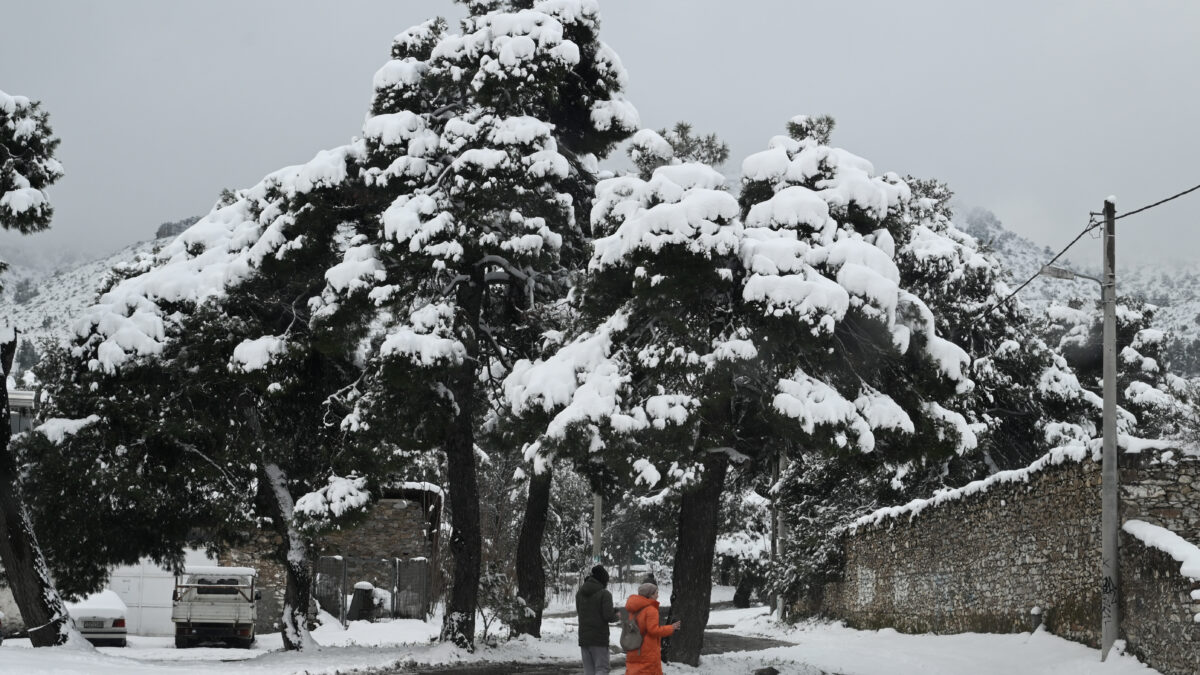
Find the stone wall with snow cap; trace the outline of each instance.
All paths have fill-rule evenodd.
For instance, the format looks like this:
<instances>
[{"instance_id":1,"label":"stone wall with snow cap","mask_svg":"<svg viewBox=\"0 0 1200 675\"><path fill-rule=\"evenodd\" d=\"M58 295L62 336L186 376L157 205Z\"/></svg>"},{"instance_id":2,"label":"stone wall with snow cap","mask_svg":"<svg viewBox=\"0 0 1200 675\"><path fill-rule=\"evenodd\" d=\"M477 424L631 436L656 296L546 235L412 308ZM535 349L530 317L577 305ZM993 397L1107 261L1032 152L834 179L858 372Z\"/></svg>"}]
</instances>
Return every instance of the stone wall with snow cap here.
<instances>
[{"instance_id":1,"label":"stone wall with snow cap","mask_svg":"<svg viewBox=\"0 0 1200 675\"><path fill-rule=\"evenodd\" d=\"M858 520L843 536L842 568L797 605L800 613L825 615L862 628L892 627L909 633L1026 632L1039 621L1054 634L1094 646L1100 643L1100 468L1093 448L1075 447L1055 450L1025 469L1002 472L958 489L941 491L932 498L874 512ZM1122 484L1121 637L1127 640L1129 652L1167 675L1200 673L1200 527L1200 459L1194 455L1151 449L1122 453Z\"/></svg>"}]
</instances>

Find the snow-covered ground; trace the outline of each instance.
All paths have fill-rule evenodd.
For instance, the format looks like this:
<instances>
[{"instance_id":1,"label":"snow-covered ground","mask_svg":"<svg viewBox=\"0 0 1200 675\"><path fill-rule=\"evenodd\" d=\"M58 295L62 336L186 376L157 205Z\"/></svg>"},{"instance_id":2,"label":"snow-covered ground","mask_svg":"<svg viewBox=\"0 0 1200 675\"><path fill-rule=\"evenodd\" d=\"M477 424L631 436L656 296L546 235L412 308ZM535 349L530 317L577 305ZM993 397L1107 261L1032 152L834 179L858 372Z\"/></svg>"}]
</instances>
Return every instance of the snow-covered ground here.
<instances>
[{"instance_id":1,"label":"snow-covered ground","mask_svg":"<svg viewBox=\"0 0 1200 675\"><path fill-rule=\"evenodd\" d=\"M0 673L42 674L131 675L153 672L206 675L237 674L346 673L355 669L386 669L414 665L493 662L570 663L578 659L575 621L571 617L545 619L542 640L524 638L470 653L433 641L441 621L404 620L384 623L353 622L348 629L326 624L313 633L323 649L305 654L283 653L279 634L261 635L254 650L207 648L174 650L171 639L130 636L129 648L80 648L30 649L27 640L7 640L0 647ZM794 675L814 675L824 672L852 675L1008 675L1015 672L1027 675L1154 675L1155 671L1121 653L1100 664L1098 651L1042 632L1019 634L904 635L893 630L858 631L830 622L813 622L792 626L778 626L762 608L726 609L713 611L709 625L733 625L722 632L787 641L795 645L705 657L699 669L667 663L666 675L748 673L767 664ZM619 635L614 627L613 645Z\"/></svg>"}]
</instances>

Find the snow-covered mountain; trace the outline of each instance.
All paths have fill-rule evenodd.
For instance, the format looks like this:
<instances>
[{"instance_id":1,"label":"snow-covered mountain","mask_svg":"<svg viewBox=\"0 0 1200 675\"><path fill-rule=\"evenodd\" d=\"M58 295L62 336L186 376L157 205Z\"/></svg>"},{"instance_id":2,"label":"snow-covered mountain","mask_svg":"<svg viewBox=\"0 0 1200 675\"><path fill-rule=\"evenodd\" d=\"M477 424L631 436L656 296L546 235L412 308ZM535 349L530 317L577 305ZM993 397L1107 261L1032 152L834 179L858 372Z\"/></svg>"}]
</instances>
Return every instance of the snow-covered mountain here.
<instances>
[{"instance_id":1,"label":"snow-covered mountain","mask_svg":"<svg viewBox=\"0 0 1200 675\"><path fill-rule=\"evenodd\" d=\"M1118 295L1136 297L1158 306L1154 322L1155 326L1171 333L1178 339L1188 342L1200 339L1200 275L1194 267L1164 264L1133 266L1119 266L1117 273ZM971 208L961 211L956 221L959 226L997 254L1010 274L1010 283L1014 288L1034 274L1057 252L1041 246L1004 228L995 215L985 209ZM1073 298L1099 300L1099 289L1096 283L1081 279L1071 281L1038 276L1019 295L1022 302L1038 310L1054 303L1065 304ZM1079 268L1078 272L1100 277L1099 269Z\"/></svg>"},{"instance_id":2,"label":"snow-covered mountain","mask_svg":"<svg viewBox=\"0 0 1200 675\"><path fill-rule=\"evenodd\" d=\"M4 288L0 298L0 324L16 327L21 333L22 338L36 341L41 338L63 339L70 336L74 322L82 310L95 300L98 292L106 282L113 267L119 263L134 260L139 254L150 253L170 239L158 239L133 244L107 256L84 262L68 260L54 267L44 259L32 258L22 252L6 258L9 268L0 279Z\"/></svg>"}]
</instances>

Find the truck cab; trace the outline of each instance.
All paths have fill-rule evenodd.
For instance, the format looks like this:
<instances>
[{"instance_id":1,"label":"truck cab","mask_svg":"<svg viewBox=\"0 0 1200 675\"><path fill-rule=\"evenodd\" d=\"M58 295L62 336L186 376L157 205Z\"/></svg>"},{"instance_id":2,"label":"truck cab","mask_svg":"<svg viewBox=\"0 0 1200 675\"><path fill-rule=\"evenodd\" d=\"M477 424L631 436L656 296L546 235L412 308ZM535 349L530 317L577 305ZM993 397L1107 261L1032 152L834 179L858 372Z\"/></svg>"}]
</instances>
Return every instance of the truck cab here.
<instances>
[{"instance_id":1,"label":"truck cab","mask_svg":"<svg viewBox=\"0 0 1200 675\"><path fill-rule=\"evenodd\" d=\"M172 610L172 620L175 626L175 643L177 648L187 648L206 642L218 642L248 649L255 641L255 623L257 616L257 602L262 595L256 588L257 570L245 567L187 566L183 573L176 576Z\"/></svg>"}]
</instances>

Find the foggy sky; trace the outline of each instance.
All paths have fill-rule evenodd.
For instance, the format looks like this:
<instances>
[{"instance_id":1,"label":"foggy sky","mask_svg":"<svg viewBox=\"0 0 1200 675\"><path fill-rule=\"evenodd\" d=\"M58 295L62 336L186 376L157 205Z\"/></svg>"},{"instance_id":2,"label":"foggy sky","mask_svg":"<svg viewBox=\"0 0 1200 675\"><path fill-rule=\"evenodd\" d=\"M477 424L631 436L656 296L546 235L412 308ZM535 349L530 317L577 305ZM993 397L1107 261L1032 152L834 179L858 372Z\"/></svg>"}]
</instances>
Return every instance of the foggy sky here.
<instances>
[{"instance_id":1,"label":"foggy sky","mask_svg":"<svg viewBox=\"0 0 1200 675\"><path fill-rule=\"evenodd\" d=\"M658 128L686 118L701 132L715 131L730 143L733 154L724 172L737 175L744 155L760 150L792 114L833 114L838 123L833 142L872 161L877 170L943 179L967 203L992 209L1010 229L1055 249L1068 242L1109 194L1117 195L1120 213L1200 183L1200 75L1200 2L1177 1L971 2L803 2L799 0L602 0L603 38L617 51L630 74L629 96L646 126ZM276 168L302 162L358 133L369 102L373 72L387 60L392 35L432 15L461 16L450 0L342 0L335 2L264 0L181 0L84 2L0 0L0 90L42 100L58 136L66 177L49 191L57 213L51 231L35 236L48 245L106 253L151 235L159 222L207 213L222 188L248 187ZM1120 224L1119 261L1166 259L1200 262L1200 192ZM1099 243L1085 238L1081 243L1088 262L1099 256Z\"/></svg>"}]
</instances>

